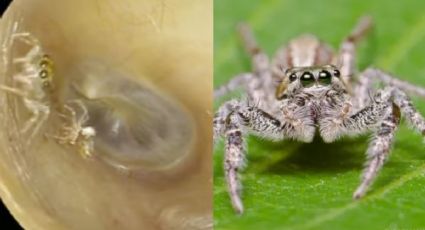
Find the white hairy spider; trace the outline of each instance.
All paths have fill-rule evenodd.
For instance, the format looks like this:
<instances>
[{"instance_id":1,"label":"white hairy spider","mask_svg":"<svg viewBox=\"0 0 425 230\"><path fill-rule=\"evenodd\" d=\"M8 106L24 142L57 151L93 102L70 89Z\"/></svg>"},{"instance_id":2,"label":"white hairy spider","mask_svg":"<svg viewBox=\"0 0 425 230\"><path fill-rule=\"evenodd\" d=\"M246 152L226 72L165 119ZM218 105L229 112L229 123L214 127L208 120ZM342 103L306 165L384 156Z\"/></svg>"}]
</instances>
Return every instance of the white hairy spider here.
<instances>
[{"instance_id":1,"label":"white hairy spider","mask_svg":"<svg viewBox=\"0 0 425 230\"><path fill-rule=\"evenodd\" d=\"M95 137L96 133L95 129L90 126L83 126L89 120L88 112L86 108L82 102L78 100L69 102L69 104L74 104L81 108L81 115L77 120L77 114L73 108L68 105L64 105L64 109L69 113L67 115L63 114L58 115L65 119L66 125L62 126L60 134L58 136L54 136L58 141L61 144L77 145L79 149L79 153L84 157L88 157L92 156L94 145L93 138Z\"/></svg>"},{"instance_id":2,"label":"white hairy spider","mask_svg":"<svg viewBox=\"0 0 425 230\"><path fill-rule=\"evenodd\" d=\"M368 68L357 76L355 64L355 51L356 45L371 27L371 18L363 17L352 32L343 42L336 56L329 46L311 35L303 35L289 42L287 46L279 50L271 65L267 56L257 45L252 33L247 25L241 25L240 30L246 49L252 58L253 72L239 75L230 80L227 84L216 89L214 93L215 99L241 87L246 92L246 99L226 101L218 110L214 119L214 140L223 136L225 140L224 170L229 193L233 207L239 213L243 213L243 206L240 196L240 188L238 173L243 167L246 153L244 136L251 134L274 140L293 139L310 143L317 132L325 142L332 142L344 135L355 135L370 132L374 134L367 151L367 161L360 184L353 194L354 200L364 196L389 154L395 132L402 114L414 129L425 135L425 120L416 110L405 92L425 96L425 89L397 79L389 74L375 68ZM376 82L384 85L384 89L375 89Z\"/></svg>"},{"instance_id":3,"label":"white hairy spider","mask_svg":"<svg viewBox=\"0 0 425 230\"><path fill-rule=\"evenodd\" d=\"M13 86L0 85L0 89L15 95L21 97L23 105L28 109L31 114L31 116L24 124L20 132L27 135L30 131L28 140L31 140L49 116L50 110L48 94L49 94L52 87L53 71L53 63L49 56L44 52L39 41L29 33L16 33L11 35L12 37L12 42L19 40L30 47L30 49L24 57L14 58L13 62L20 71L16 74L13 75L12 82Z\"/></svg>"}]
</instances>

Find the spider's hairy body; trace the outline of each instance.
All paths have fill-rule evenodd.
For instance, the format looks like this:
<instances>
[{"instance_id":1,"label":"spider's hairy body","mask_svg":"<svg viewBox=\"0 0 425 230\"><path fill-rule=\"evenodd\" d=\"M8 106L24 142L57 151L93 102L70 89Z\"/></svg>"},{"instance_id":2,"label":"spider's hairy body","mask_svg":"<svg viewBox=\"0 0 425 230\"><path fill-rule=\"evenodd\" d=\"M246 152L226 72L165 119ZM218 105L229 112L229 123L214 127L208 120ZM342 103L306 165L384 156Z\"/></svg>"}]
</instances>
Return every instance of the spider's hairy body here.
<instances>
[{"instance_id":1,"label":"spider's hairy body","mask_svg":"<svg viewBox=\"0 0 425 230\"><path fill-rule=\"evenodd\" d=\"M252 58L253 71L236 76L225 85L215 90L214 95L217 98L239 88L243 89L246 95L244 99L235 99L225 102L218 110L214 119L214 139L225 137L225 155L224 170L232 205L237 212L243 213L243 206L240 197L241 186L239 182L238 173L244 167L246 151L245 136L250 134L273 140L293 139L304 142L311 142L317 133L326 142L332 142L345 135L356 135L372 132L374 135L367 151L367 163L359 186L352 196L356 199L361 198L370 186L389 154L395 132L402 114L413 128L423 134L425 133L425 120L416 110L405 92L425 96L425 89L397 79L379 69L369 68L358 75L355 65L355 46L371 27L371 18L363 17L341 46L339 52L335 52L327 45L312 35L304 35L292 40L278 51L270 65L267 55L258 47L248 26L242 25L240 30L246 49ZM376 82L384 83L384 89L375 89Z\"/></svg>"},{"instance_id":2,"label":"spider's hairy body","mask_svg":"<svg viewBox=\"0 0 425 230\"><path fill-rule=\"evenodd\" d=\"M28 134L28 140L30 141L47 119L50 113L50 99L49 97L53 88L52 82L54 73L53 66L53 62L49 56L43 51L41 44L32 34L26 32L24 33L12 33L12 42L20 41L23 44L25 44L30 47L29 51L22 57L13 58L13 63L20 71L12 76L12 86L4 85L0 85L0 90L7 92L20 97L23 104L31 114L31 116L24 124L21 130L21 134Z\"/></svg>"}]
</instances>

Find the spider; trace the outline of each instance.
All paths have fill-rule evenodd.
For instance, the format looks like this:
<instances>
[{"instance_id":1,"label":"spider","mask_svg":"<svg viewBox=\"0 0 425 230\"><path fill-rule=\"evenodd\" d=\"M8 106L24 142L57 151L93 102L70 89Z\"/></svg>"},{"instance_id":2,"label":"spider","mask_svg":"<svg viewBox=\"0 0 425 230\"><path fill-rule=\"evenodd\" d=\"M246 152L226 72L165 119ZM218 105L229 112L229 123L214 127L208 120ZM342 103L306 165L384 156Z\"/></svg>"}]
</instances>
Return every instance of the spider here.
<instances>
[{"instance_id":1,"label":"spider","mask_svg":"<svg viewBox=\"0 0 425 230\"><path fill-rule=\"evenodd\" d=\"M21 133L26 134L30 131L29 140L34 136L49 116L50 110L48 95L52 87L53 73L53 62L50 57L46 54L44 52L39 41L29 33L25 32L26 33L16 33L12 34L12 41L16 41L18 40L30 46L31 48L25 56L13 59L13 63L19 67L20 67L21 71L13 76L13 84L17 86L0 85L0 89L20 97L24 106L28 109L32 116L26 121L21 129Z\"/></svg>"},{"instance_id":2,"label":"spider","mask_svg":"<svg viewBox=\"0 0 425 230\"><path fill-rule=\"evenodd\" d=\"M64 109L68 112L68 115L61 113L58 115L65 119L68 125L64 125L61 129L61 133L57 136L53 137L61 144L78 145L79 149L79 153L84 157L91 157L93 153L94 144L93 139L95 137L96 133L95 129L90 126L82 126L87 122L89 118L87 109L81 101L77 100L64 105ZM73 108L68 104L74 104L80 107L82 113L77 120L77 114Z\"/></svg>"},{"instance_id":3,"label":"spider","mask_svg":"<svg viewBox=\"0 0 425 230\"><path fill-rule=\"evenodd\" d=\"M303 35L290 41L287 46L279 49L273 61L270 63L266 54L259 48L249 27L245 24L240 25L239 29L244 45L252 60L253 69L252 73L243 73L233 78L226 84L213 91L215 99L240 88L247 94L241 99L233 99L222 104L214 116L214 140L225 137L225 148L224 165L225 177L232 205L236 212L243 213L243 204L240 197L241 187L238 176L239 171L243 169L246 152L246 136L250 134L277 141L287 139L292 139L307 143L312 141L316 133L327 143L333 142L345 135L352 136L372 132L373 137L366 152L367 160L360 184L353 194L353 200L363 197L388 157L395 133L402 114L410 124L412 128L425 135L425 122L423 116L417 112L406 92L425 97L425 89L397 79L393 76L379 69L370 67L356 75L356 46L372 27L371 17L362 17L352 31L341 44L339 52L335 54L330 47L312 35ZM377 83L383 84L383 88L376 88Z\"/></svg>"}]
</instances>

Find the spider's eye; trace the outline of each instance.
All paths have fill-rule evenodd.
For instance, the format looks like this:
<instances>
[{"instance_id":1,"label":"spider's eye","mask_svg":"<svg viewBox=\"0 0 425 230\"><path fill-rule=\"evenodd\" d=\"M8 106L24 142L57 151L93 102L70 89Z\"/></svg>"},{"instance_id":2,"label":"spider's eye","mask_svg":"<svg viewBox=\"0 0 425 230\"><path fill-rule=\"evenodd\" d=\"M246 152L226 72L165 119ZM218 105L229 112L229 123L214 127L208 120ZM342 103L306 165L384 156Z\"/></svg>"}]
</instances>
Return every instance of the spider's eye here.
<instances>
[{"instance_id":1,"label":"spider's eye","mask_svg":"<svg viewBox=\"0 0 425 230\"><path fill-rule=\"evenodd\" d=\"M292 73L289 77L290 82L292 82L296 80L297 78L296 74L294 73Z\"/></svg>"},{"instance_id":2,"label":"spider's eye","mask_svg":"<svg viewBox=\"0 0 425 230\"><path fill-rule=\"evenodd\" d=\"M45 68L48 67L49 64L48 61L44 60L40 62L39 65L41 68Z\"/></svg>"},{"instance_id":3,"label":"spider's eye","mask_svg":"<svg viewBox=\"0 0 425 230\"><path fill-rule=\"evenodd\" d=\"M330 73L331 72L325 71L327 70L322 70L319 74L318 82L323 85L327 85L331 83L331 77L332 77Z\"/></svg>"},{"instance_id":4,"label":"spider's eye","mask_svg":"<svg viewBox=\"0 0 425 230\"><path fill-rule=\"evenodd\" d=\"M39 63L38 63L41 68L45 68L52 67L53 65L52 61L49 56L45 54L46 55L43 55Z\"/></svg>"},{"instance_id":5,"label":"spider's eye","mask_svg":"<svg viewBox=\"0 0 425 230\"><path fill-rule=\"evenodd\" d=\"M45 79L47 78L49 73L47 73L49 72L45 70L41 70L39 73L40 78Z\"/></svg>"},{"instance_id":6,"label":"spider's eye","mask_svg":"<svg viewBox=\"0 0 425 230\"><path fill-rule=\"evenodd\" d=\"M314 78L313 74L310 72L304 72L301 76L300 81L301 79L301 85L302 83L303 87L308 87L314 84L315 81Z\"/></svg>"},{"instance_id":7,"label":"spider's eye","mask_svg":"<svg viewBox=\"0 0 425 230\"><path fill-rule=\"evenodd\" d=\"M340 77L340 71L336 69L333 71L333 75L336 77Z\"/></svg>"}]
</instances>

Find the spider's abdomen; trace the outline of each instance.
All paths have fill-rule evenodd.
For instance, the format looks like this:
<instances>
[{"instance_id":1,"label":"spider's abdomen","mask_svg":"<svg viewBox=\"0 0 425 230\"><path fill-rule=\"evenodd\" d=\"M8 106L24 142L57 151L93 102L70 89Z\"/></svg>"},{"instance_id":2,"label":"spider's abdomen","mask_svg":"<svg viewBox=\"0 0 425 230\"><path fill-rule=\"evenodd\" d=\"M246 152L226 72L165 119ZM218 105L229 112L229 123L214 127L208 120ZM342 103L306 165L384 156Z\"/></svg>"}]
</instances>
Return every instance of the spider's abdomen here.
<instances>
[{"instance_id":1,"label":"spider's abdomen","mask_svg":"<svg viewBox=\"0 0 425 230\"><path fill-rule=\"evenodd\" d=\"M292 67L301 66L313 66L331 64L333 53L329 46L321 42L318 38L314 36L309 34L305 34L298 37L290 41L288 45L288 50L290 53Z\"/></svg>"}]
</instances>

